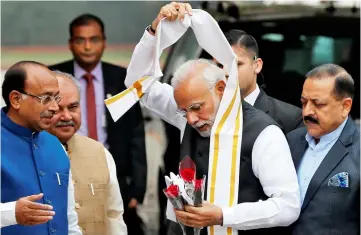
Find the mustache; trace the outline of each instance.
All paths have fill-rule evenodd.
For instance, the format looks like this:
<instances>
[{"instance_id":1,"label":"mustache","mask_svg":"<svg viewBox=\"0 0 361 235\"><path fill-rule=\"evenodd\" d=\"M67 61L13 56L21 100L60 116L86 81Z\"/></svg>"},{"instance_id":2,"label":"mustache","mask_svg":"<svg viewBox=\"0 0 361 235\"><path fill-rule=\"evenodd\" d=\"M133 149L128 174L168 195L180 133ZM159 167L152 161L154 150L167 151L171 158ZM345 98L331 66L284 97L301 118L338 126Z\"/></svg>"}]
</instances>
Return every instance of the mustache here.
<instances>
[{"instance_id":1,"label":"mustache","mask_svg":"<svg viewBox=\"0 0 361 235\"><path fill-rule=\"evenodd\" d=\"M69 126L73 126L74 128L75 124L73 121L59 121L56 123L56 127Z\"/></svg>"},{"instance_id":2,"label":"mustache","mask_svg":"<svg viewBox=\"0 0 361 235\"><path fill-rule=\"evenodd\" d=\"M55 114L55 112L50 111L46 111L40 114L40 118L52 118Z\"/></svg>"},{"instance_id":3,"label":"mustache","mask_svg":"<svg viewBox=\"0 0 361 235\"><path fill-rule=\"evenodd\" d=\"M305 116L304 119L305 123L307 121L313 122L311 123L319 124L318 120L314 118L311 116Z\"/></svg>"},{"instance_id":4,"label":"mustache","mask_svg":"<svg viewBox=\"0 0 361 235\"><path fill-rule=\"evenodd\" d=\"M207 120L205 121L200 121L198 122L194 125L192 125L193 128L197 128L201 127L206 124L210 125L211 126L215 123L211 120Z\"/></svg>"}]
</instances>

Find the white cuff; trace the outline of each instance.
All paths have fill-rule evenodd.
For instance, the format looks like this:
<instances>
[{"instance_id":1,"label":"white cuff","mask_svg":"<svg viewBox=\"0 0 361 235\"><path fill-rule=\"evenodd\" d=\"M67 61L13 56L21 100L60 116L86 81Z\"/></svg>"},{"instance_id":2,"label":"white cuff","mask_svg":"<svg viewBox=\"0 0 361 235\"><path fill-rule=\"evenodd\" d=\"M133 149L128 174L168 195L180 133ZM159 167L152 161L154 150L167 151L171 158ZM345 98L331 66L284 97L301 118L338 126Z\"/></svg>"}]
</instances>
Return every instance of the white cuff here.
<instances>
[{"instance_id":1,"label":"white cuff","mask_svg":"<svg viewBox=\"0 0 361 235\"><path fill-rule=\"evenodd\" d=\"M151 34L146 30L145 31L141 39L142 42L146 41L147 42L151 44L153 47L156 42L156 36L154 36Z\"/></svg>"},{"instance_id":2,"label":"white cuff","mask_svg":"<svg viewBox=\"0 0 361 235\"><path fill-rule=\"evenodd\" d=\"M234 212L234 208L230 207L225 207L221 208L223 215L223 225L221 226L228 226L233 225Z\"/></svg>"},{"instance_id":3,"label":"white cuff","mask_svg":"<svg viewBox=\"0 0 361 235\"><path fill-rule=\"evenodd\" d=\"M4 203L1 204L1 227L4 227L17 224L15 213L16 201L12 202Z\"/></svg>"}]
</instances>

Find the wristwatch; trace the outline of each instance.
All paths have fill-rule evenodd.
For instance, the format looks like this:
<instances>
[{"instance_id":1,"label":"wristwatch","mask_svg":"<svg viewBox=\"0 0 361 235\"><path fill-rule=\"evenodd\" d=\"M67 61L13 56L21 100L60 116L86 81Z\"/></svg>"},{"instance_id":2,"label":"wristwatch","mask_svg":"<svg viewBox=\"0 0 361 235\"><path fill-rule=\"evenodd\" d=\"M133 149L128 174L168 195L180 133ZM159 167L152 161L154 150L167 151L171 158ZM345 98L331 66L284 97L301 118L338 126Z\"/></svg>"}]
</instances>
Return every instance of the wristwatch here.
<instances>
[{"instance_id":1,"label":"wristwatch","mask_svg":"<svg viewBox=\"0 0 361 235\"><path fill-rule=\"evenodd\" d=\"M154 34L157 32L151 27L153 26L150 25L148 26L147 26L146 30L151 33Z\"/></svg>"}]
</instances>

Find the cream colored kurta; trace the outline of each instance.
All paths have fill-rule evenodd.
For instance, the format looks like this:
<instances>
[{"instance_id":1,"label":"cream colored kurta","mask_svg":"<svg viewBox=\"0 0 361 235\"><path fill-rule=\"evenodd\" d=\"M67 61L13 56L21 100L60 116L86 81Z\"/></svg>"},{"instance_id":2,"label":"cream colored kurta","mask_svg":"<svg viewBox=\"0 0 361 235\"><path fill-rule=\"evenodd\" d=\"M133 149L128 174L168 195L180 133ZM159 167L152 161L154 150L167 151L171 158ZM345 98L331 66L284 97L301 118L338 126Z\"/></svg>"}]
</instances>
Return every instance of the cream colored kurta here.
<instances>
[{"instance_id":1,"label":"cream colored kurta","mask_svg":"<svg viewBox=\"0 0 361 235\"><path fill-rule=\"evenodd\" d=\"M79 219L79 225L82 229L84 235L127 235L127 229L123 219L124 206L119 187L116 175L116 167L112 155L106 150L102 144L87 137L76 134L67 142L67 150L71 163L71 168L73 175L72 179L75 190L75 206Z\"/></svg>"}]
</instances>

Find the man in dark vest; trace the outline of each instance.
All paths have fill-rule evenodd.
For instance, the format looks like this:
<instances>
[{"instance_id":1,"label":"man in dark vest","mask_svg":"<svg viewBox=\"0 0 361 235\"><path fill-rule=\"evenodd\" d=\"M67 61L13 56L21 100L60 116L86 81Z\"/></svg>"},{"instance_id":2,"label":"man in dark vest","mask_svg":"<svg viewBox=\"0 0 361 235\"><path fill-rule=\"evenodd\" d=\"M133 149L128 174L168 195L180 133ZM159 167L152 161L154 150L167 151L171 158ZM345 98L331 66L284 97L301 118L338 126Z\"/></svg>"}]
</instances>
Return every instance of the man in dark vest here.
<instances>
[{"instance_id":1,"label":"man in dark vest","mask_svg":"<svg viewBox=\"0 0 361 235\"><path fill-rule=\"evenodd\" d=\"M188 226L199 228L218 225L239 230L250 230L245 234L269 234L276 231L269 227L287 226L297 219L300 211L299 191L296 174L286 139L277 123L264 113L243 101L242 105L243 119L243 135L240 157L238 197L236 206L222 207L206 202L199 208L187 207L185 211L176 211L177 220ZM210 141L211 132L226 85L225 72L205 59L187 61L174 74L172 82L173 87L156 81L141 99L145 106L158 114L165 120L179 128L184 133L182 142L181 157L190 156L196 163L198 177L208 174ZM139 57L152 54L152 45L147 44L147 38L151 36L146 34L137 46L132 58L125 83L128 86L134 83L134 73L140 71L137 65L144 66L145 64ZM177 223L171 222L168 234L182 234L181 228ZM167 8L183 6L180 12L185 11L184 4L177 4L173 3L162 8L160 15L166 16ZM202 229L202 234L206 233L206 229ZM148 70L143 74L151 74Z\"/></svg>"},{"instance_id":2,"label":"man in dark vest","mask_svg":"<svg viewBox=\"0 0 361 235\"><path fill-rule=\"evenodd\" d=\"M288 144L284 135L277 123L264 113L243 102L242 107L243 117L241 150L239 157L238 184L236 202L234 206L222 207L206 202L201 208L186 207L187 212L181 211L176 212L177 220L186 225L199 228L213 226L217 228L226 227L238 230L240 234L277 234L282 228L269 228L274 227L287 226L297 219L300 211L300 204L298 183ZM182 140L181 157L190 156L196 163L198 177L208 174L209 169L211 131L226 85L225 72L205 59L188 61L178 68L173 77L172 86L155 81L142 97L141 101L145 106L158 114L166 121L179 128L183 136ZM186 12L192 15L189 4L179 3L172 3L163 7L153 24L148 27L141 40L136 47L129 65L125 82L126 86L130 87L142 76L152 74L154 69L152 65L157 41L155 36L158 23L164 18L168 20L174 20ZM177 223L171 222L168 234L182 234L180 227ZM219 162L225 156L219 155ZM202 234L206 233L207 229L203 229ZM212 201L211 197L204 200ZM220 144L218 148L225 148Z\"/></svg>"}]
</instances>

